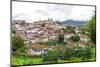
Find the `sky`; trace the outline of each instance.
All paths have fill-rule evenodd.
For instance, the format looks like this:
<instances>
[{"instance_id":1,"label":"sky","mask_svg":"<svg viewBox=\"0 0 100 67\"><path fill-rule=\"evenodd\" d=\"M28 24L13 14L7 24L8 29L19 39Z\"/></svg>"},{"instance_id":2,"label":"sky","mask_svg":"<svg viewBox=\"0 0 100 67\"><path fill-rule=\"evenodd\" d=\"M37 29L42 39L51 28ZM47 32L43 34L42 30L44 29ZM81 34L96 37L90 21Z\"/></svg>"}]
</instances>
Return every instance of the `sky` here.
<instances>
[{"instance_id":1,"label":"sky","mask_svg":"<svg viewBox=\"0 0 100 67\"><path fill-rule=\"evenodd\" d=\"M25 20L30 22L35 21L37 21L41 19L41 20L45 20L49 18L53 18L53 20L58 21L64 21L70 19L77 20L86 21L90 20L93 15L94 15L95 7L91 6L86 6L72 5L68 5L54 4L40 3L36 3L22 2L14 2L16 1L12 2L12 20Z\"/></svg>"}]
</instances>

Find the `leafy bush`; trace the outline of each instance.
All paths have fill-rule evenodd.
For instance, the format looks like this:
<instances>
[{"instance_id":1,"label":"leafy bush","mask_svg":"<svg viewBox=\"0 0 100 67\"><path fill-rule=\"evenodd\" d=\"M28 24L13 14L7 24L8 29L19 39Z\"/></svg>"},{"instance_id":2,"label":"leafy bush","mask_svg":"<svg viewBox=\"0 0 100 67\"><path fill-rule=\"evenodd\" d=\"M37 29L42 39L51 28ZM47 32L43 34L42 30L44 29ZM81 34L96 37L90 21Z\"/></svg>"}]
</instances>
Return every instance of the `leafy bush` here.
<instances>
[{"instance_id":1,"label":"leafy bush","mask_svg":"<svg viewBox=\"0 0 100 67\"><path fill-rule=\"evenodd\" d=\"M68 39L74 42L78 42L80 39L81 38L77 35L74 35L72 36Z\"/></svg>"},{"instance_id":2,"label":"leafy bush","mask_svg":"<svg viewBox=\"0 0 100 67\"><path fill-rule=\"evenodd\" d=\"M45 55L44 53L42 57L44 62L48 62L57 63L57 60L60 59L61 55L61 51L59 50L49 50Z\"/></svg>"},{"instance_id":3,"label":"leafy bush","mask_svg":"<svg viewBox=\"0 0 100 67\"><path fill-rule=\"evenodd\" d=\"M16 30L15 27L12 27L11 30L13 34L16 34Z\"/></svg>"},{"instance_id":4,"label":"leafy bush","mask_svg":"<svg viewBox=\"0 0 100 67\"><path fill-rule=\"evenodd\" d=\"M96 45L96 17L94 15L92 18L86 26L86 27L85 31L89 33L88 34L90 37L91 41L95 43Z\"/></svg>"},{"instance_id":5,"label":"leafy bush","mask_svg":"<svg viewBox=\"0 0 100 67\"><path fill-rule=\"evenodd\" d=\"M94 53L90 51L92 50L91 46L86 46L84 47L78 47L75 53L75 57L80 58L81 58L82 61L86 61L84 60L88 61L91 57L92 59L93 54Z\"/></svg>"},{"instance_id":6,"label":"leafy bush","mask_svg":"<svg viewBox=\"0 0 100 67\"><path fill-rule=\"evenodd\" d=\"M21 52L19 51L24 52L25 52L26 46L26 44L24 44L24 40L19 37L15 36L13 36L12 39L12 48L14 51Z\"/></svg>"}]
</instances>

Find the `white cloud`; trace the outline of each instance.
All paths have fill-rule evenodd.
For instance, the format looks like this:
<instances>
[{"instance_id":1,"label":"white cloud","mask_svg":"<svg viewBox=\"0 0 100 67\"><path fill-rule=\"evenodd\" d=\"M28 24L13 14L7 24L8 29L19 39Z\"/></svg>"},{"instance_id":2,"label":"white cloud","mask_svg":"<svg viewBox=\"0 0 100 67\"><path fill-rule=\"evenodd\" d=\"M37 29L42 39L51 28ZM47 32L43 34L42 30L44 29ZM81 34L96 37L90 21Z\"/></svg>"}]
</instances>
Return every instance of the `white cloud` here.
<instances>
[{"instance_id":1,"label":"white cloud","mask_svg":"<svg viewBox=\"0 0 100 67\"><path fill-rule=\"evenodd\" d=\"M63 21L68 19L81 20L89 20L94 13L93 10L95 10L95 7L86 6L82 6L70 5L65 5L51 4L36 3L21 2L13 2L12 5L12 13L13 19L18 19L30 21L36 21L41 19L45 20L43 19L52 18L55 20Z\"/></svg>"},{"instance_id":2,"label":"white cloud","mask_svg":"<svg viewBox=\"0 0 100 67\"><path fill-rule=\"evenodd\" d=\"M78 6L76 7L77 6L73 7L72 11L73 11L70 16L70 18L81 20L90 20L93 15L94 15L95 7L87 6Z\"/></svg>"}]
</instances>

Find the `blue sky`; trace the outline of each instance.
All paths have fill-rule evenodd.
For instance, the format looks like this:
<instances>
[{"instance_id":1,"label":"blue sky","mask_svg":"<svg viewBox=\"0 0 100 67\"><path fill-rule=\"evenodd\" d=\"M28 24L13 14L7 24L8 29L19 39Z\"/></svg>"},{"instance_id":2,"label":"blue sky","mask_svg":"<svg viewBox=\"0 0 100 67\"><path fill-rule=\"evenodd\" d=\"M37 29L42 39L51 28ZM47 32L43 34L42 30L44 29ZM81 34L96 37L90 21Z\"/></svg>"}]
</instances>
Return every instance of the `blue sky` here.
<instances>
[{"instance_id":1,"label":"blue sky","mask_svg":"<svg viewBox=\"0 0 100 67\"><path fill-rule=\"evenodd\" d=\"M91 6L82 6L70 5L66 5L52 4L35 3L23 2L12 2L12 19L15 20L24 20L32 22L33 21L37 21L41 19L42 20L44 20L48 18L53 18L54 20L63 21L68 20L66 19L81 20L86 21L91 19L91 18L94 14L93 10L94 11L95 11L95 7Z\"/></svg>"}]
</instances>

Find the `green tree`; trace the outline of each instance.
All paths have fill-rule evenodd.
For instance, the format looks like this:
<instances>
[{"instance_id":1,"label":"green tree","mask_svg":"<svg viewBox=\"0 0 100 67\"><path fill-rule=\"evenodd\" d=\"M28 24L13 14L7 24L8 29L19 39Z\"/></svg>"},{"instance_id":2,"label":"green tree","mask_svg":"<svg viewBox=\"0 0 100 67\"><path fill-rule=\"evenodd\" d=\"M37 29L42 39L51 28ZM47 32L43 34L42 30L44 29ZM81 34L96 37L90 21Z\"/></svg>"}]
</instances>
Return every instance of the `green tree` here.
<instances>
[{"instance_id":1,"label":"green tree","mask_svg":"<svg viewBox=\"0 0 100 67\"><path fill-rule=\"evenodd\" d=\"M13 26L11 29L11 30L13 34L16 34L16 30Z\"/></svg>"},{"instance_id":2,"label":"green tree","mask_svg":"<svg viewBox=\"0 0 100 67\"><path fill-rule=\"evenodd\" d=\"M74 42L78 42L80 39L81 38L77 35L74 35L72 36L68 39Z\"/></svg>"},{"instance_id":3,"label":"green tree","mask_svg":"<svg viewBox=\"0 0 100 67\"><path fill-rule=\"evenodd\" d=\"M65 59L70 60L72 58L73 58L75 52L74 48L65 48L63 52L62 53L62 58L61 59L65 60L63 59L67 60Z\"/></svg>"},{"instance_id":4,"label":"green tree","mask_svg":"<svg viewBox=\"0 0 100 67\"><path fill-rule=\"evenodd\" d=\"M88 61L91 57L92 58L93 53L91 51L91 47L89 46L86 46L82 47L78 47L76 51L75 49L75 53L74 57L81 58L83 62L84 61Z\"/></svg>"},{"instance_id":5,"label":"green tree","mask_svg":"<svg viewBox=\"0 0 100 67\"><path fill-rule=\"evenodd\" d=\"M24 44L24 40L17 36L13 36L12 39L12 49L15 51L20 51L24 52L26 47L26 44Z\"/></svg>"},{"instance_id":6,"label":"green tree","mask_svg":"<svg viewBox=\"0 0 100 67\"><path fill-rule=\"evenodd\" d=\"M75 49L75 53L74 57L81 58L83 55L84 51L82 47L79 47Z\"/></svg>"},{"instance_id":7,"label":"green tree","mask_svg":"<svg viewBox=\"0 0 100 67\"><path fill-rule=\"evenodd\" d=\"M85 61L83 60L88 61L91 57L92 59L93 53L91 51L91 47L90 46L86 46L84 49L82 60Z\"/></svg>"},{"instance_id":8,"label":"green tree","mask_svg":"<svg viewBox=\"0 0 100 67\"><path fill-rule=\"evenodd\" d=\"M96 17L94 15L87 25L87 27L86 32L87 30L89 37L90 35L91 42L92 40L95 44L96 42Z\"/></svg>"},{"instance_id":9,"label":"green tree","mask_svg":"<svg viewBox=\"0 0 100 67\"><path fill-rule=\"evenodd\" d=\"M43 61L47 63L57 63L58 59L60 59L60 58L62 54L61 55L62 52L61 51L57 49L58 50L54 49L56 50L50 50L46 53L42 55Z\"/></svg>"}]
</instances>

